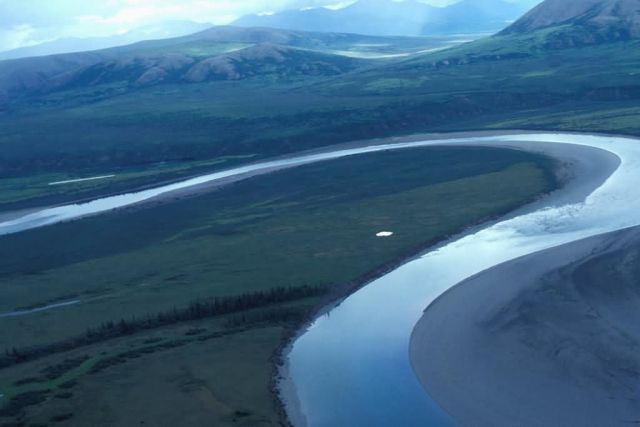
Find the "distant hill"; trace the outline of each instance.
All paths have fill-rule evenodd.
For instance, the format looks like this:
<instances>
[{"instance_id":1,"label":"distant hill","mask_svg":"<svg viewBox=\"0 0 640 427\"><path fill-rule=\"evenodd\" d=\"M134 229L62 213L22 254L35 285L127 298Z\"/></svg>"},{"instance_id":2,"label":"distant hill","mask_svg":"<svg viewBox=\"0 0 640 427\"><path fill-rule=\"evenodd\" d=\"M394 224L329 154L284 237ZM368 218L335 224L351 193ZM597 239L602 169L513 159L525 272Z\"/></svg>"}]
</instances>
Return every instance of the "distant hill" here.
<instances>
[{"instance_id":1,"label":"distant hill","mask_svg":"<svg viewBox=\"0 0 640 427\"><path fill-rule=\"evenodd\" d=\"M50 78L70 71L85 66L99 62L109 56L103 52L84 52L82 53L76 53L0 61L0 105L4 102L11 99L12 95L31 92L38 90L44 87Z\"/></svg>"},{"instance_id":2,"label":"distant hill","mask_svg":"<svg viewBox=\"0 0 640 427\"><path fill-rule=\"evenodd\" d=\"M233 25L248 27L258 26L298 30L336 32L381 35L405 35L409 36L466 33L491 32L499 31L524 14L536 0L516 4L502 0L465 0L444 8L437 8L415 0L397 2L390 0L361 0L349 6L341 9L316 8L301 10L291 10L269 15L247 15L235 21Z\"/></svg>"},{"instance_id":3,"label":"distant hill","mask_svg":"<svg viewBox=\"0 0 640 427\"><path fill-rule=\"evenodd\" d=\"M573 0L569 2L564 0L546 0L501 33L505 35L514 34L524 34L544 30L549 33L547 39L550 47L568 47L576 45L585 45L611 41L635 39L640 38L640 0Z\"/></svg>"},{"instance_id":4,"label":"distant hill","mask_svg":"<svg viewBox=\"0 0 640 427\"><path fill-rule=\"evenodd\" d=\"M169 21L161 24L146 26L128 32L124 34L108 37L76 38L64 38L32 46L0 52L0 60L14 59L30 57L90 51L126 45L140 41L177 37L194 33L210 28L212 24L197 23L190 21Z\"/></svg>"},{"instance_id":5,"label":"distant hill","mask_svg":"<svg viewBox=\"0 0 640 427\"><path fill-rule=\"evenodd\" d=\"M418 51L425 48L429 42L422 38L379 37L333 33L316 33L265 28L241 28L220 26L177 38L145 41L124 46L94 51L25 58L0 61L0 101L8 99L11 94L21 94L111 83L131 85L139 87L168 82L200 82L210 80L235 80L267 75L281 79L305 75L334 75L351 70L366 63L363 59L348 57L348 49L358 45L364 50L372 46L384 50L385 46L400 47Z\"/></svg>"},{"instance_id":6,"label":"distant hill","mask_svg":"<svg viewBox=\"0 0 640 427\"><path fill-rule=\"evenodd\" d=\"M422 30L422 34L445 33L495 32L504 28L530 10L534 2L528 2L512 3L501 0L464 0L444 8L440 9L436 20L425 24Z\"/></svg>"},{"instance_id":7,"label":"distant hill","mask_svg":"<svg viewBox=\"0 0 640 427\"><path fill-rule=\"evenodd\" d=\"M103 85L123 84L127 86L141 87L165 83L198 83L219 80L241 80L253 77L268 77L272 79L291 79L302 76L326 76L337 75L355 69L364 61L337 55L333 55L285 46L263 43L237 50L200 57L182 53L155 53L141 54L103 61L51 79L47 85L47 89L65 89Z\"/></svg>"},{"instance_id":8,"label":"distant hill","mask_svg":"<svg viewBox=\"0 0 640 427\"><path fill-rule=\"evenodd\" d=\"M437 8L412 0L398 3L387 0L361 0L350 6L337 10L332 10L325 8L317 8L302 10L291 10L271 15L249 15L241 18L232 24L237 26L252 27L258 26L296 30L353 33L379 35L422 35L425 22L431 21L439 11Z\"/></svg>"}]
</instances>

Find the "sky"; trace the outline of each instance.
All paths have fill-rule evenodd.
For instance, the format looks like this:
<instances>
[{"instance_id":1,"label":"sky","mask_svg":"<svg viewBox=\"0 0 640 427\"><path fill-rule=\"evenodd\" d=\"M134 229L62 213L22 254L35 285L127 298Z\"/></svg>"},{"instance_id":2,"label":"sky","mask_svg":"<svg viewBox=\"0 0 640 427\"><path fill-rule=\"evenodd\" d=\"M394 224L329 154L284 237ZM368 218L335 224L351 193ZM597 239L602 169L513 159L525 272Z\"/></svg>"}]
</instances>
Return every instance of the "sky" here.
<instances>
[{"instance_id":1,"label":"sky","mask_svg":"<svg viewBox=\"0 0 640 427\"><path fill-rule=\"evenodd\" d=\"M326 7L337 8L346 6L354 0L0 0L0 52L66 37L100 37L120 34L147 25L155 24L169 20L186 20L216 24L226 24L243 15L250 13L268 13L288 9L297 9L313 7ZM419 0L437 6L444 6L457 0Z\"/></svg>"}]
</instances>

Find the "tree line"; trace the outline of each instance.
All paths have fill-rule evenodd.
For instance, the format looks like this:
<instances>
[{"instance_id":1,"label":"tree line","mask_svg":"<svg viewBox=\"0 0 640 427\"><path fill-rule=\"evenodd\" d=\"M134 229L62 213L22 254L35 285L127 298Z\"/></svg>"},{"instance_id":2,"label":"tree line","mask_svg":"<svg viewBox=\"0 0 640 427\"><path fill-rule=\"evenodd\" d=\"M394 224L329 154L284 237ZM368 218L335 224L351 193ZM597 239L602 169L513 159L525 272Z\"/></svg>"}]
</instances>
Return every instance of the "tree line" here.
<instances>
[{"instance_id":1,"label":"tree line","mask_svg":"<svg viewBox=\"0 0 640 427\"><path fill-rule=\"evenodd\" d=\"M27 347L7 349L0 358L0 369L56 353L62 352L108 340L133 334L138 332L167 326L183 322L199 320L263 307L276 304L322 295L327 291L325 287L317 286L303 286L301 287L281 287L233 296L194 301L184 308L177 308L157 314L105 322L97 327L87 329L83 334L67 339L52 343Z\"/></svg>"}]
</instances>

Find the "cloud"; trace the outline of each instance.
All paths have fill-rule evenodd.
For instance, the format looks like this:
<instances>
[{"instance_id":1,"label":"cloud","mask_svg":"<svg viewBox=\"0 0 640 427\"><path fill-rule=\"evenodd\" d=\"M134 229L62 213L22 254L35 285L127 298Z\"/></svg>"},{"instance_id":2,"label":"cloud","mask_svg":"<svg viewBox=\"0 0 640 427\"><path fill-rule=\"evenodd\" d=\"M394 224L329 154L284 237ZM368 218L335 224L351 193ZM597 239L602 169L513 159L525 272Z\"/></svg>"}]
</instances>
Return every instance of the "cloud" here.
<instances>
[{"instance_id":1,"label":"cloud","mask_svg":"<svg viewBox=\"0 0 640 427\"><path fill-rule=\"evenodd\" d=\"M346 0L348 1L343 1L331 4L325 5L326 8L334 10L343 8L351 5L355 3L357 1L351 0Z\"/></svg>"}]
</instances>

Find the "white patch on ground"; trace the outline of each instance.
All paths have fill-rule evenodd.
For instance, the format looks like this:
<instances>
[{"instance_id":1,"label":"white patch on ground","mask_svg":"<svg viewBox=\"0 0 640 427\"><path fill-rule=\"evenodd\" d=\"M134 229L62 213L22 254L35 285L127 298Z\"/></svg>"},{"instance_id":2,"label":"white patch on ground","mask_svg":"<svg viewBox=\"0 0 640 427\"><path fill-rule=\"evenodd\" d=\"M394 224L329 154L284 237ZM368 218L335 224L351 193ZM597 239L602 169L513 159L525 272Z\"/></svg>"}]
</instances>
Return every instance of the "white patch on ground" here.
<instances>
[{"instance_id":1,"label":"white patch on ground","mask_svg":"<svg viewBox=\"0 0 640 427\"><path fill-rule=\"evenodd\" d=\"M114 175L106 175L104 176L100 176L94 177L69 180L54 182L47 184L50 186L60 185L74 183L89 181L105 179L112 178L116 176Z\"/></svg>"},{"instance_id":2,"label":"white patch on ground","mask_svg":"<svg viewBox=\"0 0 640 427\"><path fill-rule=\"evenodd\" d=\"M376 234L377 237L389 237L393 236L394 233L389 231L383 231Z\"/></svg>"}]
</instances>

